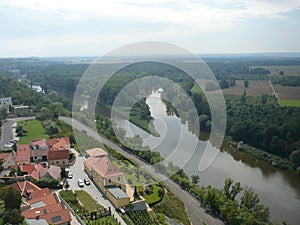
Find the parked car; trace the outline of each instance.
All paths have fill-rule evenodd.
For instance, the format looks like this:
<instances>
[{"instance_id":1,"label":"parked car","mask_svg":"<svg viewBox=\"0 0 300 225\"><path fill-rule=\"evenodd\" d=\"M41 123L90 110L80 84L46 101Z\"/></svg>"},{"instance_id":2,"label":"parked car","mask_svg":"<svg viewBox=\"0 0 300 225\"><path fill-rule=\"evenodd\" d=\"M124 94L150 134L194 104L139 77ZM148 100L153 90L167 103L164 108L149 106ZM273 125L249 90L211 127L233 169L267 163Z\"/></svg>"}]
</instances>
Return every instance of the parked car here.
<instances>
[{"instance_id":1,"label":"parked car","mask_svg":"<svg viewBox=\"0 0 300 225\"><path fill-rule=\"evenodd\" d=\"M69 171L68 176L69 179L73 178L73 176L72 172L70 172Z\"/></svg>"},{"instance_id":2,"label":"parked car","mask_svg":"<svg viewBox=\"0 0 300 225\"><path fill-rule=\"evenodd\" d=\"M10 142L6 144L2 147L5 149L13 148L11 147L15 144Z\"/></svg>"},{"instance_id":3,"label":"parked car","mask_svg":"<svg viewBox=\"0 0 300 225\"><path fill-rule=\"evenodd\" d=\"M82 179L78 179L78 186L80 187L84 187L84 183Z\"/></svg>"},{"instance_id":4,"label":"parked car","mask_svg":"<svg viewBox=\"0 0 300 225\"><path fill-rule=\"evenodd\" d=\"M84 182L86 185L90 185L90 183L89 179L85 178L84 181Z\"/></svg>"}]
</instances>

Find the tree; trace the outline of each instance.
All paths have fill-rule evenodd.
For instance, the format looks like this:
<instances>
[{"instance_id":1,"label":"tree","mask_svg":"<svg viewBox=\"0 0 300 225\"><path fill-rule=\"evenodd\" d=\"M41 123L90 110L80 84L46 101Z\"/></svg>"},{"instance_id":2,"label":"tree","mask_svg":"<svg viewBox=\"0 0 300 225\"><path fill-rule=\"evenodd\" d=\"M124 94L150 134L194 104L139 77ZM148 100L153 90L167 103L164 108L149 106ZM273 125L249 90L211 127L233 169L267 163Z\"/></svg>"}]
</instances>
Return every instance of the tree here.
<instances>
[{"instance_id":1,"label":"tree","mask_svg":"<svg viewBox=\"0 0 300 225\"><path fill-rule=\"evenodd\" d=\"M244 80L244 87L247 88L248 88L249 84L249 81L248 80Z\"/></svg>"},{"instance_id":2,"label":"tree","mask_svg":"<svg viewBox=\"0 0 300 225\"><path fill-rule=\"evenodd\" d=\"M3 224L22 224L22 223L24 219L24 218L20 213L18 209L12 209L5 211L3 214Z\"/></svg>"},{"instance_id":3,"label":"tree","mask_svg":"<svg viewBox=\"0 0 300 225\"><path fill-rule=\"evenodd\" d=\"M66 176L66 172L65 167L61 167L61 178L67 177Z\"/></svg>"},{"instance_id":4,"label":"tree","mask_svg":"<svg viewBox=\"0 0 300 225\"><path fill-rule=\"evenodd\" d=\"M279 74L280 76L284 76L284 71L280 71Z\"/></svg>"},{"instance_id":5,"label":"tree","mask_svg":"<svg viewBox=\"0 0 300 225\"><path fill-rule=\"evenodd\" d=\"M257 221L264 222L268 222L269 220L270 215L269 208L261 204L259 204L259 199L258 194L254 193L251 189L246 189L241 199L241 205L240 203L241 208L246 208L254 217Z\"/></svg>"},{"instance_id":6,"label":"tree","mask_svg":"<svg viewBox=\"0 0 300 225\"><path fill-rule=\"evenodd\" d=\"M137 187L135 185L134 190L134 198L137 199L138 197Z\"/></svg>"},{"instance_id":7,"label":"tree","mask_svg":"<svg viewBox=\"0 0 300 225\"><path fill-rule=\"evenodd\" d=\"M290 159L292 163L296 166L300 166L300 150L297 150L293 151L290 155Z\"/></svg>"},{"instance_id":8,"label":"tree","mask_svg":"<svg viewBox=\"0 0 300 225\"><path fill-rule=\"evenodd\" d=\"M200 176L198 175L194 175L194 173L191 177L192 179L192 183L197 184L198 184L198 183L200 180Z\"/></svg>"},{"instance_id":9,"label":"tree","mask_svg":"<svg viewBox=\"0 0 300 225\"><path fill-rule=\"evenodd\" d=\"M8 188L4 196L4 202L5 208L6 210L13 209L20 209L21 201L21 194L16 190L10 187L11 188Z\"/></svg>"},{"instance_id":10,"label":"tree","mask_svg":"<svg viewBox=\"0 0 300 225\"><path fill-rule=\"evenodd\" d=\"M236 198L237 194L238 194L243 190L240 184L240 182L238 182L233 185L233 180L231 178L227 178L224 185L223 190L225 194L228 199L233 200Z\"/></svg>"}]
</instances>

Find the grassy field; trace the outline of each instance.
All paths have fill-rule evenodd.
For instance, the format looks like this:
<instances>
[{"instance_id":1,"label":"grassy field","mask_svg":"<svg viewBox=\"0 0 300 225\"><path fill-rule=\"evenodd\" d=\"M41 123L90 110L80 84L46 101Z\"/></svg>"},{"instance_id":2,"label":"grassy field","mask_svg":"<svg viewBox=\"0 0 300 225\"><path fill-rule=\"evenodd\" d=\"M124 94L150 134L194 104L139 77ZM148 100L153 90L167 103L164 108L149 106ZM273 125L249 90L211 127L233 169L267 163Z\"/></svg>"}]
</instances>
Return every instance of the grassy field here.
<instances>
[{"instance_id":1,"label":"grassy field","mask_svg":"<svg viewBox=\"0 0 300 225\"><path fill-rule=\"evenodd\" d=\"M75 191L75 192L77 196L78 201L82 204L84 208L88 210L90 212L94 212L96 210L102 209L103 207L103 206L97 203L87 192L81 190L79 191Z\"/></svg>"},{"instance_id":2,"label":"grassy field","mask_svg":"<svg viewBox=\"0 0 300 225\"><path fill-rule=\"evenodd\" d=\"M274 88L279 97L280 101L283 100L300 100L300 87L292 87L288 86L276 85Z\"/></svg>"},{"instance_id":3,"label":"grassy field","mask_svg":"<svg viewBox=\"0 0 300 225\"><path fill-rule=\"evenodd\" d=\"M27 132L28 133L23 133L23 135L20 139L18 143L19 144L29 144L32 140L43 139L48 139L48 135L45 132L45 130L42 125L40 121L36 120L29 120L27 121L23 121L18 123L18 125L23 126L23 127Z\"/></svg>"},{"instance_id":4,"label":"grassy field","mask_svg":"<svg viewBox=\"0 0 300 225\"><path fill-rule=\"evenodd\" d=\"M300 107L300 100L279 100L280 106L284 106L282 107L286 106L299 107Z\"/></svg>"},{"instance_id":5,"label":"grassy field","mask_svg":"<svg viewBox=\"0 0 300 225\"><path fill-rule=\"evenodd\" d=\"M280 71L283 71L285 76L300 76L300 66L251 66L250 68L254 69L255 68L263 68L270 71L270 75L273 76L279 76Z\"/></svg>"}]
</instances>

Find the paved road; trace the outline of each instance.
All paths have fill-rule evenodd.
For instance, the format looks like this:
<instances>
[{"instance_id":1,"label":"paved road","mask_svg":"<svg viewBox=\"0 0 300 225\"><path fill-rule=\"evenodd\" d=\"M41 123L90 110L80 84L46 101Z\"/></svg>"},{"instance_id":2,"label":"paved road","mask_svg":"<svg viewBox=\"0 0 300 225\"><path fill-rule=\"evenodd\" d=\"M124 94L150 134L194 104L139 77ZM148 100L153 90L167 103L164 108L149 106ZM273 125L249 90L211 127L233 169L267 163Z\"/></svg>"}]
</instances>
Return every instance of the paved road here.
<instances>
[{"instance_id":1,"label":"paved road","mask_svg":"<svg viewBox=\"0 0 300 225\"><path fill-rule=\"evenodd\" d=\"M135 156L130 154L111 141L104 137L99 135L97 132L86 126L80 122L74 119L66 117L60 117L60 119L71 125L75 128L79 130L85 130L88 135L115 149L128 158L134 161L141 166L156 179L164 181L174 192L183 202L186 208L187 214L189 215L191 223L195 225L201 224L201 220L210 225L218 225L225 224L220 220L212 216L206 212L205 208L200 207L200 202L196 199L190 194L184 190L181 189L176 183L169 179L165 176L155 171L155 170L151 165L147 164L139 159Z\"/></svg>"},{"instance_id":2,"label":"paved road","mask_svg":"<svg viewBox=\"0 0 300 225\"><path fill-rule=\"evenodd\" d=\"M111 203L96 187L91 181L91 185L84 185L84 187L80 188L77 183L78 179L81 179L88 178L87 174L84 172L84 168L83 163L86 159L87 158L80 156L73 148L72 151L76 156L76 161L74 165L70 167L69 171L73 173L73 177L72 179L68 179L69 185L70 185L69 190L83 190L90 194L98 203L108 208L110 207L112 212L119 222L121 222L121 225L126 225L126 224L115 210L114 206Z\"/></svg>"},{"instance_id":3,"label":"paved road","mask_svg":"<svg viewBox=\"0 0 300 225\"><path fill-rule=\"evenodd\" d=\"M11 118L6 120L2 126L2 130L0 146L1 149L4 145L5 144L12 140L13 140L14 137L12 127L14 123L25 120L33 119L35 117L20 117L16 118Z\"/></svg>"}]
</instances>

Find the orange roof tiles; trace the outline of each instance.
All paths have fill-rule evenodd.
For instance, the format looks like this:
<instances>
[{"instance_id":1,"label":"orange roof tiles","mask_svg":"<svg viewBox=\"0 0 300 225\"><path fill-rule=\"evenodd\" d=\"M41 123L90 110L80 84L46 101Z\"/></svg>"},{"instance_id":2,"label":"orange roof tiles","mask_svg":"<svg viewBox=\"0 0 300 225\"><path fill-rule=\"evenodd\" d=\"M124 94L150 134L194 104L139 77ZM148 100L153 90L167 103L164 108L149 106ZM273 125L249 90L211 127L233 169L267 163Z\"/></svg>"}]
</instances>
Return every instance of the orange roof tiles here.
<instances>
[{"instance_id":1,"label":"orange roof tiles","mask_svg":"<svg viewBox=\"0 0 300 225\"><path fill-rule=\"evenodd\" d=\"M51 193L49 189L50 188L44 188L40 190L37 190L33 192L32 193L30 197L32 199L39 198L44 196L51 195Z\"/></svg>"},{"instance_id":2,"label":"orange roof tiles","mask_svg":"<svg viewBox=\"0 0 300 225\"><path fill-rule=\"evenodd\" d=\"M16 155L16 162L20 162L29 161L30 159L30 149L28 144L24 144L22 145L18 145Z\"/></svg>"},{"instance_id":3,"label":"orange roof tiles","mask_svg":"<svg viewBox=\"0 0 300 225\"><path fill-rule=\"evenodd\" d=\"M107 152L105 151L101 148L94 148L92 149L86 150L86 154L90 157L100 157L107 156Z\"/></svg>"},{"instance_id":4,"label":"orange roof tiles","mask_svg":"<svg viewBox=\"0 0 300 225\"><path fill-rule=\"evenodd\" d=\"M35 191L41 190L41 188L40 188L34 184L28 181L24 181L22 182L18 182L11 185L10 186L20 192L23 197L29 197L32 192Z\"/></svg>"},{"instance_id":5,"label":"orange roof tiles","mask_svg":"<svg viewBox=\"0 0 300 225\"><path fill-rule=\"evenodd\" d=\"M26 165L21 165L19 166L22 173L26 173L29 174L34 170L35 166L32 164L24 164Z\"/></svg>"},{"instance_id":6,"label":"orange roof tiles","mask_svg":"<svg viewBox=\"0 0 300 225\"><path fill-rule=\"evenodd\" d=\"M48 145L50 148L50 150L54 150L55 151L60 149L58 148L69 149L70 149L70 142L69 137L65 137L61 138L52 138L48 140Z\"/></svg>"},{"instance_id":7,"label":"orange roof tiles","mask_svg":"<svg viewBox=\"0 0 300 225\"><path fill-rule=\"evenodd\" d=\"M42 196L35 198L33 198L30 200L26 202L31 205L32 204L39 202L43 202L46 205L51 205L56 203L57 201L55 197L53 197L55 196L51 194L51 195Z\"/></svg>"},{"instance_id":8,"label":"orange roof tiles","mask_svg":"<svg viewBox=\"0 0 300 225\"><path fill-rule=\"evenodd\" d=\"M103 157L99 158L92 157L88 159L83 163L88 167L91 168L94 170L103 177L106 178L124 175L124 172L123 172L118 168L107 158L105 157L104 159Z\"/></svg>"}]
</instances>

